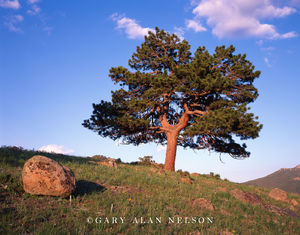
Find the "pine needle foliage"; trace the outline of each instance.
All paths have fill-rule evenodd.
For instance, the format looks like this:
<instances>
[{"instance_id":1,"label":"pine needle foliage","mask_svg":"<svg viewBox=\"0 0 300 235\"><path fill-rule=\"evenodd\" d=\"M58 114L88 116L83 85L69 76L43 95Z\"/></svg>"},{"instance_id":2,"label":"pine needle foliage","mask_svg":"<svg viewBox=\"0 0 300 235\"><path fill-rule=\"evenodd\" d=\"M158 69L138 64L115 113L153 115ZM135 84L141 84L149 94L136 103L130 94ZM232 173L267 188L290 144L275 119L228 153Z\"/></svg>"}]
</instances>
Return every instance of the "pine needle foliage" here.
<instances>
[{"instance_id":1,"label":"pine needle foliage","mask_svg":"<svg viewBox=\"0 0 300 235\"><path fill-rule=\"evenodd\" d=\"M237 143L237 139L244 140L257 138L262 127L247 105L255 100L258 96L258 92L253 83L255 79L259 77L261 71L255 71L254 65L247 59L245 54L235 54L235 49L232 45L228 47L222 46L217 47L212 55L204 46L198 48L193 55L190 51L190 46L186 40L180 40L177 35L156 28L156 32L149 32L144 41L136 50L129 61L129 69L121 66L110 68L109 77L121 88L112 92L112 102L102 101L98 104L93 104L93 112L90 118L83 121L83 126L98 133L101 137L109 137L114 140L121 139L123 143L136 145L151 142L166 144L171 137L176 139L176 144L185 148L200 149L207 149L222 153L227 153L236 158L248 157L250 153L246 149L246 144Z\"/></svg>"}]
</instances>

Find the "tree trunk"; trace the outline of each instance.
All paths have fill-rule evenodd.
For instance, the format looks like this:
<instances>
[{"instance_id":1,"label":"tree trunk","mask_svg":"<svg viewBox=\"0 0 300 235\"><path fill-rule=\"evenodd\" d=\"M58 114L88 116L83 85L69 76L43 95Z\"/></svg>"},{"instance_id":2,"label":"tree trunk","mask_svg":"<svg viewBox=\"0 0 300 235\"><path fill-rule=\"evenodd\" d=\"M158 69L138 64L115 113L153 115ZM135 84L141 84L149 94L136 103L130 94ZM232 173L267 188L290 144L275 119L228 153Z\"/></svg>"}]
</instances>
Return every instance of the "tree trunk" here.
<instances>
[{"instance_id":1,"label":"tree trunk","mask_svg":"<svg viewBox=\"0 0 300 235\"><path fill-rule=\"evenodd\" d=\"M176 156L177 144L178 133L176 132L171 132L167 133L167 146L165 164L164 169L170 171L175 171L175 160Z\"/></svg>"}]
</instances>

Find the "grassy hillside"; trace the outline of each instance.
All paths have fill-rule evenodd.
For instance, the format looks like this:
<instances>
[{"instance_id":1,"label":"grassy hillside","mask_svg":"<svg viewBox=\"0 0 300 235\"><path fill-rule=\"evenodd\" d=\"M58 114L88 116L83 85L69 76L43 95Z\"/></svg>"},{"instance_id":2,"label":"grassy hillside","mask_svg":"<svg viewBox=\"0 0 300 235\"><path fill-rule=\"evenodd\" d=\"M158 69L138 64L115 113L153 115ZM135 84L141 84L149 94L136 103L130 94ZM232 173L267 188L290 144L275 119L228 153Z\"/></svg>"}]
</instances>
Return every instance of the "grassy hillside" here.
<instances>
[{"instance_id":1,"label":"grassy hillside","mask_svg":"<svg viewBox=\"0 0 300 235\"><path fill-rule=\"evenodd\" d=\"M293 168L283 168L267 176L253 180L245 182L245 184L258 186L265 187L274 188L276 187L286 191L300 194L300 166Z\"/></svg>"},{"instance_id":2,"label":"grassy hillside","mask_svg":"<svg viewBox=\"0 0 300 235\"><path fill-rule=\"evenodd\" d=\"M117 169L89 163L90 159L54 154L42 154L62 163L74 171L77 181L77 190L71 198L63 199L55 197L30 195L23 191L20 178L23 165L26 159L41 153L14 148L0 148L0 234L115 234L299 234L300 228L300 219L296 217L300 212L300 208L296 206L291 209L290 203L277 201L268 197L269 189L262 188L224 181L212 176L199 175L185 176L191 180L182 181L182 173L176 172L165 172L158 168L140 165L119 164ZM233 196L232 190L239 190L250 193L245 197L251 200L242 201ZM213 203L205 208L196 204L195 199L203 198ZM300 196L296 194L289 194L289 200L294 199L300 204ZM250 203L256 200L263 203ZM257 195L258 199L252 195Z\"/></svg>"}]
</instances>

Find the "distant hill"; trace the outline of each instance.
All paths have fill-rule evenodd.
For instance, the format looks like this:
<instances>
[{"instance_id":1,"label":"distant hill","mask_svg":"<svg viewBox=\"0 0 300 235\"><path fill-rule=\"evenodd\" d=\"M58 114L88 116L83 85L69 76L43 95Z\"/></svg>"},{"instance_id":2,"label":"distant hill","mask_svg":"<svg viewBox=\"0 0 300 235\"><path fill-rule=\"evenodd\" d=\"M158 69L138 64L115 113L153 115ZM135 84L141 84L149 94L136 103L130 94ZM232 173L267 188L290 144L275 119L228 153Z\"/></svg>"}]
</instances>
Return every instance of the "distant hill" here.
<instances>
[{"instance_id":1,"label":"distant hill","mask_svg":"<svg viewBox=\"0 0 300 235\"><path fill-rule=\"evenodd\" d=\"M279 170L271 174L264 177L249 181L245 182L243 184L258 186L270 188L275 188L275 187L279 188L288 192L296 193L300 194L300 165L299 165L294 168L282 168Z\"/></svg>"}]
</instances>

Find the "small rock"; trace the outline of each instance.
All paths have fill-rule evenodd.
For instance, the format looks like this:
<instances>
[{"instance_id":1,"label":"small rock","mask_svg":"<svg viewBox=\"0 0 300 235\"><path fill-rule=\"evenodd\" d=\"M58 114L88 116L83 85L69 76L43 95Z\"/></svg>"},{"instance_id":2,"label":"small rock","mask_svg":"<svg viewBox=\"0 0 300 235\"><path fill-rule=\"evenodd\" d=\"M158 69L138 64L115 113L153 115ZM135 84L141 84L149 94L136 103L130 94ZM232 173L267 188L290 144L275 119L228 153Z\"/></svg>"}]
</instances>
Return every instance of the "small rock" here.
<instances>
[{"instance_id":1,"label":"small rock","mask_svg":"<svg viewBox=\"0 0 300 235\"><path fill-rule=\"evenodd\" d=\"M193 177L196 177L200 175L197 173L191 173L192 178Z\"/></svg>"},{"instance_id":2,"label":"small rock","mask_svg":"<svg viewBox=\"0 0 300 235\"><path fill-rule=\"evenodd\" d=\"M219 187L218 190L222 192L227 192L227 188L225 187Z\"/></svg>"},{"instance_id":3,"label":"small rock","mask_svg":"<svg viewBox=\"0 0 300 235\"><path fill-rule=\"evenodd\" d=\"M223 231L219 234L222 235L234 235L234 233L227 231Z\"/></svg>"},{"instance_id":4,"label":"small rock","mask_svg":"<svg viewBox=\"0 0 300 235\"><path fill-rule=\"evenodd\" d=\"M192 184L192 180L190 178L184 177L182 179L181 177L181 182L184 183L188 184Z\"/></svg>"},{"instance_id":5,"label":"small rock","mask_svg":"<svg viewBox=\"0 0 300 235\"><path fill-rule=\"evenodd\" d=\"M293 206L297 206L299 203L294 199L293 198L290 202Z\"/></svg>"},{"instance_id":6,"label":"small rock","mask_svg":"<svg viewBox=\"0 0 300 235\"><path fill-rule=\"evenodd\" d=\"M295 207L292 205L290 205L289 208L290 210L295 211Z\"/></svg>"},{"instance_id":7,"label":"small rock","mask_svg":"<svg viewBox=\"0 0 300 235\"><path fill-rule=\"evenodd\" d=\"M118 168L118 166L115 159L111 158L106 158L105 160L101 161L89 161L89 163L101 165L104 165L110 167Z\"/></svg>"},{"instance_id":8,"label":"small rock","mask_svg":"<svg viewBox=\"0 0 300 235\"><path fill-rule=\"evenodd\" d=\"M212 203L211 202L204 198L197 198L199 199L195 199L192 204L193 204L194 207L200 207L200 208L209 210L213 211L215 209Z\"/></svg>"},{"instance_id":9,"label":"small rock","mask_svg":"<svg viewBox=\"0 0 300 235\"><path fill-rule=\"evenodd\" d=\"M286 215L285 211L281 208L277 206L269 204L264 204L264 208L269 211L278 215L282 216Z\"/></svg>"},{"instance_id":10,"label":"small rock","mask_svg":"<svg viewBox=\"0 0 300 235\"><path fill-rule=\"evenodd\" d=\"M1 186L5 189L9 188L8 187L8 185L5 185L1 184Z\"/></svg>"},{"instance_id":11,"label":"small rock","mask_svg":"<svg viewBox=\"0 0 300 235\"><path fill-rule=\"evenodd\" d=\"M76 183L74 173L70 169L51 159L46 157L37 155L31 158L25 162L22 172L23 187L26 192L31 194L42 195L58 196L65 197L69 196L73 192L74 192L76 187Z\"/></svg>"},{"instance_id":12,"label":"small rock","mask_svg":"<svg viewBox=\"0 0 300 235\"><path fill-rule=\"evenodd\" d=\"M202 234L198 231L200 230L196 230L194 231L189 233L189 235L200 235Z\"/></svg>"},{"instance_id":13,"label":"small rock","mask_svg":"<svg viewBox=\"0 0 300 235\"><path fill-rule=\"evenodd\" d=\"M221 213L224 215L229 216L231 214L229 212L223 209L221 209Z\"/></svg>"},{"instance_id":14,"label":"small rock","mask_svg":"<svg viewBox=\"0 0 300 235\"><path fill-rule=\"evenodd\" d=\"M164 164L160 164L153 161L152 163L151 161L151 166L156 168L163 169L164 168Z\"/></svg>"},{"instance_id":15,"label":"small rock","mask_svg":"<svg viewBox=\"0 0 300 235\"><path fill-rule=\"evenodd\" d=\"M243 191L238 189L235 189L230 191L230 194L236 198L237 199L241 201L246 202L252 204L263 204L262 200L261 199L258 195L254 193L244 192Z\"/></svg>"},{"instance_id":16,"label":"small rock","mask_svg":"<svg viewBox=\"0 0 300 235\"><path fill-rule=\"evenodd\" d=\"M270 197L276 200L285 201L287 200L287 193L284 191L278 188L275 188L271 190L269 194L269 198Z\"/></svg>"},{"instance_id":17,"label":"small rock","mask_svg":"<svg viewBox=\"0 0 300 235\"><path fill-rule=\"evenodd\" d=\"M117 164L115 160L116 159L108 159L108 161L104 161L98 162L99 165L103 165L115 168L117 168Z\"/></svg>"},{"instance_id":18,"label":"small rock","mask_svg":"<svg viewBox=\"0 0 300 235\"><path fill-rule=\"evenodd\" d=\"M102 155L95 155L90 158L97 160L104 161L108 158Z\"/></svg>"}]
</instances>

